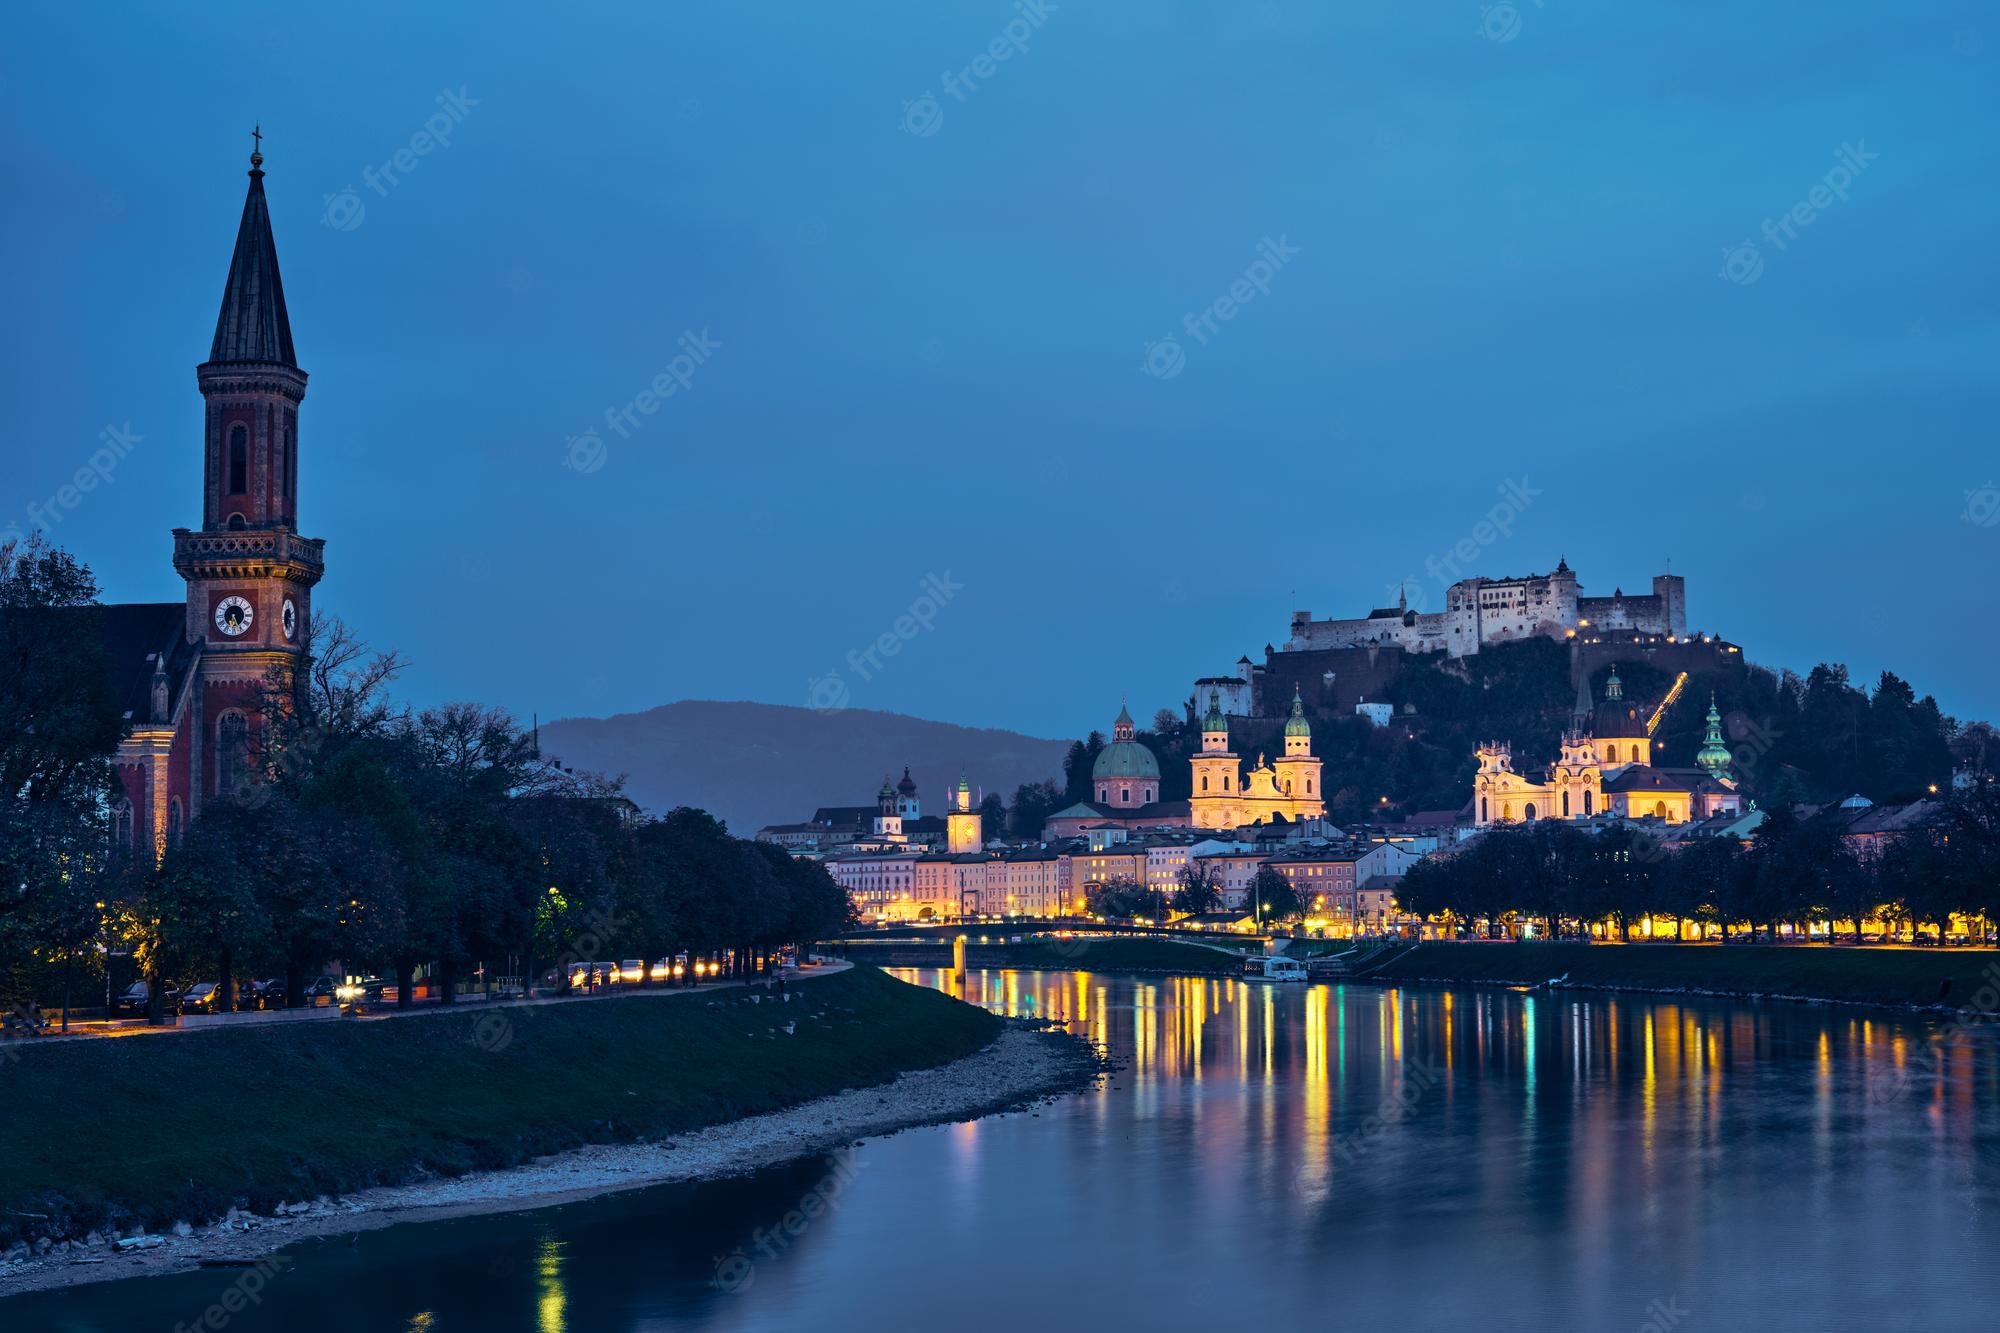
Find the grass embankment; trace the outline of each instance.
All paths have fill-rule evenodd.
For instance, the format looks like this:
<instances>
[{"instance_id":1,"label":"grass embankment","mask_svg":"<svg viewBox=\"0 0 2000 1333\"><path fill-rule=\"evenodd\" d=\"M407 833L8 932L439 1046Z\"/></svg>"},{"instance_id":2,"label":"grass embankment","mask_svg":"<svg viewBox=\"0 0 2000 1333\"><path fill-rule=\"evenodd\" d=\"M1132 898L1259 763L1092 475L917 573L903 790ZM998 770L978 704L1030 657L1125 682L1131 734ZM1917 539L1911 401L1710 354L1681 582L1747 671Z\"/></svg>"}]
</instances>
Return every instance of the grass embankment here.
<instances>
[{"instance_id":1,"label":"grass embankment","mask_svg":"<svg viewBox=\"0 0 2000 1333\"><path fill-rule=\"evenodd\" d=\"M1482 983L1534 984L1567 974L1571 985L1654 990L1691 989L1887 1005L1962 1004L1986 982L1981 974L2000 961L1994 950L1861 947L1644 944L1592 944L1573 942L1481 943L1427 942L1364 974L1367 981L1430 980Z\"/></svg>"},{"instance_id":2,"label":"grass embankment","mask_svg":"<svg viewBox=\"0 0 2000 1333\"><path fill-rule=\"evenodd\" d=\"M80 1234L106 1223L157 1227L218 1216L236 1204L257 1208L437 1174L496 1168L584 1144L657 1138L775 1109L965 1057L992 1042L1003 1024L985 1011L865 968L794 985L789 1004L753 1003L741 988L428 1015L375 1022L344 1021L12 1046L19 1059L0 1064L8 1133L0 1136L0 1246L19 1236Z\"/></svg>"},{"instance_id":3,"label":"grass embankment","mask_svg":"<svg viewBox=\"0 0 2000 1333\"><path fill-rule=\"evenodd\" d=\"M1067 939L1035 939L1014 943L982 945L968 941L967 960L969 967L1118 972L1166 972L1205 975L1240 975L1242 958L1204 946L1157 939L1080 935ZM900 966L948 966L951 960L950 942L944 939L934 944L911 945L846 943L843 950L853 960Z\"/></svg>"}]
</instances>

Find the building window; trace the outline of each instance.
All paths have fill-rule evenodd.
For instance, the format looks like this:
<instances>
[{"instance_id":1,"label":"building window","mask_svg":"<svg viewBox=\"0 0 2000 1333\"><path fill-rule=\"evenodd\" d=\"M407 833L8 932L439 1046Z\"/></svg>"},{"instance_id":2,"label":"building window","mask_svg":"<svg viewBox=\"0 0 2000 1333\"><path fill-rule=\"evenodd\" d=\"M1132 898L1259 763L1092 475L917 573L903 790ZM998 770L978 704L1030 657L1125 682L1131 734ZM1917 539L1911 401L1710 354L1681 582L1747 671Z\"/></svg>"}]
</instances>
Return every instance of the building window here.
<instances>
[{"instance_id":1,"label":"building window","mask_svg":"<svg viewBox=\"0 0 2000 1333\"><path fill-rule=\"evenodd\" d=\"M130 851L132 845L133 827L133 808L130 801L121 797L111 806L111 843L114 856L122 855Z\"/></svg>"},{"instance_id":2,"label":"building window","mask_svg":"<svg viewBox=\"0 0 2000 1333\"><path fill-rule=\"evenodd\" d=\"M1526 804L1524 811L1524 820L1531 822L1537 818L1537 812L1535 804L1531 802Z\"/></svg>"},{"instance_id":3,"label":"building window","mask_svg":"<svg viewBox=\"0 0 2000 1333\"><path fill-rule=\"evenodd\" d=\"M175 847L180 845L183 823L183 810L180 798L174 797L170 803L168 821L168 844Z\"/></svg>"},{"instance_id":4,"label":"building window","mask_svg":"<svg viewBox=\"0 0 2000 1333\"><path fill-rule=\"evenodd\" d=\"M243 425L238 424L231 428L228 445L228 495L246 495L248 487L247 430Z\"/></svg>"},{"instance_id":5,"label":"building window","mask_svg":"<svg viewBox=\"0 0 2000 1333\"><path fill-rule=\"evenodd\" d=\"M1209 779L1205 774L1201 780L1201 788L1205 793L1209 788Z\"/></svg>"},{"instance_id":6,"label":"building window","mask_svg":"<svg viewBox=\"0 0 2000 1333\"><path fill-rule=\"evenodd\" d=\"M1584 812L1586 816L1594 815L1594 799L1592 791L1586 790L1583 795L1584 807Z\"/></svg>"},{"instance_id":7,"label":"building window","mask_svg":"<svg viewBox=\"0 0 2000 1333\"><path fill-rule=\"evenodd\" d=\"M217 792L223 795L235 794L247 779L248 759L247 720L242 712L231 711L222 715L217 724L216 762Z\"/></svg>"},{"instance_id":8,"label":"building window","mask_svg":"<svg viewBox=\"0 0 2000 1333\"><path fill-rule=\"evenodd\" d=\"M1616 745L1608 745L1606 752L1606 761L1609 763L1616 763L1618 759L1618 753Z\"/></svg>"},{"instance_id":9,"label":"building window","mask_svg":"<svg viewBox=\"0 0 2000 1333\"><path fill-rule=\"evenodd\" d=\"M1568 817L1571 812L1571 801L1569 792L1566 789L1561 796L1561 809L1563 817Z\"/></svg>"}]
</instances>

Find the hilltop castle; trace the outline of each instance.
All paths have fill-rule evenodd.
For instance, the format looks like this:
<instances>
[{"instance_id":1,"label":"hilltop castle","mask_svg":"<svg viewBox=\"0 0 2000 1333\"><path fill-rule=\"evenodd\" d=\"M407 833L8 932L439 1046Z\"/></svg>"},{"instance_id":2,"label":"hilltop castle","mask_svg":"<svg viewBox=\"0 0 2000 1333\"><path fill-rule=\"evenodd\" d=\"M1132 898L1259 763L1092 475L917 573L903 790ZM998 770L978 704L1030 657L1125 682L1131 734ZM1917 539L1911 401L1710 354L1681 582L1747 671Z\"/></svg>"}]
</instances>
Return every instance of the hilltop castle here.
<instances>
[{"instance_id":1,"label":"hilltop castle","mask_svg":"<svg viewBox=\"0 0 2000 1333\"><path fill-rule=\"evenodd\" d=\"M1294 611L1286 652L1393 646L1412 652L1445 652L1454 658L1477 654L1483 646L1538 636L1560 640L1582 631L1625 631L1678 638L1686 635L1685 586L1682 577L1666 573L1653 577L1651 595L1626 596L1620 587L1609 597L1582 597L1580 581L1563 559L1552 573L1497 579L1474 577L1453 582L1447 590L1445 610L1429 614L1410 606L1407 588L1399 597L1398 607L1374 609L1366 618L1315 621L1308 610Z\"/></svg>"}]
</instances>

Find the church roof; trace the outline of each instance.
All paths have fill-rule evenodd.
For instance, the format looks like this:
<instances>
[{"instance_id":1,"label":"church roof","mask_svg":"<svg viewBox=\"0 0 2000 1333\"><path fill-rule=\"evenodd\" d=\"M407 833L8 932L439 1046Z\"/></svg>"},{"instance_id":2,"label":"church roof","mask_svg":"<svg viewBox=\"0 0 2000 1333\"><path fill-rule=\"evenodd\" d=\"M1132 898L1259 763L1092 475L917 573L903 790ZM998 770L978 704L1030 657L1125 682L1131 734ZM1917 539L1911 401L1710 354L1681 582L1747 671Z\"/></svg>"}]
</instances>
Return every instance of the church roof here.
<instances>
[{"instance_id":1,"label":"church roof","mask_svg":"<svg viewBox=\"0 0 2000 1333\"><path fill-rule=\"evenodd\" d=\"M1608 698L1597 705L1592 735L1601 740L1643 739L1647 736L1645 718L1638 707L1623 700Z\"/></svg>"},{"instance_id":2,"label":"church roof","mask_svg":"<svg viewBox=\"0 0 2000 1333\"><path fill-rule=\"evenodd\" d=\"M137 723L151 719L151 697L157 654L165 653L170 702L178 699L182 684L197 654L197 647L185 638L186 606L184 602L104 605L77 609L77 613L92 616L97 622L121 715Z\"/></svg>"},{"instance_id":3,"label":"church roof","mask_svg":"<svg viewBox=\"0 0 2000 1333\"><path fill-rule=\"evenodd\" d=\"M1157 759L1149 748L1137 741L1120 741L1107 745L1095 760L1092 771L1094 779L1138 778L1143 779L1158 779L1160 775Z\"/></svg>"},{"instance_id":4,"label":"church roof","mask_svg":"<svg viewBox=\"0 0 2000 1333\"><path fill-rule=\"evenodd\" d=\"M253 154L248 189L209 358L210 362L266 362L297 368L296 360L263 183L262 155Z\"/></svg>"}]
</instances>

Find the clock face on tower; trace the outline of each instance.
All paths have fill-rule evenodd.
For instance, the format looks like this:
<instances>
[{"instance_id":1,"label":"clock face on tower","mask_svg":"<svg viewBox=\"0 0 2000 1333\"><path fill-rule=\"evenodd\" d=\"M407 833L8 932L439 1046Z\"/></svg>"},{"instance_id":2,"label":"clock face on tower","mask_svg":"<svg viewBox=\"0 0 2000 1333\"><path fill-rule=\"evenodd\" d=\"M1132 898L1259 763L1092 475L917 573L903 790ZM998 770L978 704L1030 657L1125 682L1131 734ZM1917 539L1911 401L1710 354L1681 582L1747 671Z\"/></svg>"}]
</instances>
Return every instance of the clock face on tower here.
<instances>
[{"instance_id":1,"label":"clock face on tower","mask_svg":"<svg viewBox=\"0 0 2000 1333\"><path fill-rule=\"evenodd\" d=\"M237 637L248 631L254 618L253 608L248 600L238 595L231 595L218 602L214 612L214 621L218 629L227 636Z\"/></svg>"},{"instance_id":2,"label":"clock face on tower","mask_svg":"<svg viewBox=\"0 0 2000 1333\"><path fill-rule=\"evenodd\" d=\"M284 600L281 617L281 625L283 634L286 640L291 642L295 637L297 626L297 615L293 600L289 597Z\"/></svg>"}]
</instances>

